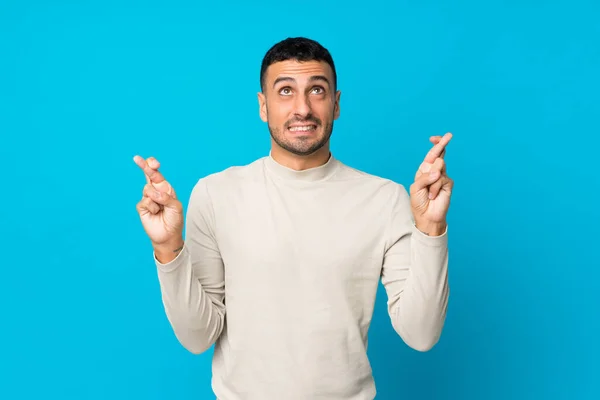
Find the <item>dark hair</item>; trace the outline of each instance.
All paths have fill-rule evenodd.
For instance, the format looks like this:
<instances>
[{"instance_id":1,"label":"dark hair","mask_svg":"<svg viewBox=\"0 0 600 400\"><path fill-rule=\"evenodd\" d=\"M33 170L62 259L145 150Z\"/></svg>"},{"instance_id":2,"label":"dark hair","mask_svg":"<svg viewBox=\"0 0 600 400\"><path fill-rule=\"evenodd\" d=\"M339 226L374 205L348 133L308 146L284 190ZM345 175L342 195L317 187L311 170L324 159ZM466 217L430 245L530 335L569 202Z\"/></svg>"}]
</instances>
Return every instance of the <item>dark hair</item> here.
<instances>
[{"instance_id":1,"label":"dark hair","mask_svg":"<svg viewBox=\"0 0 600 400\"><path fill-rule=\"evenodd\" d=\"M303 37L294 37L285 39L275 44L268 50L263 59L260 72L260 87L264 90L264 80L267 68L274 63L287 60L295 60L300 62L307 61L324 61L332 68L334 80L333 85L337 89L337 75L333 59L328 50L319 43L317 41Z\"/></svg>"}]
</instances>

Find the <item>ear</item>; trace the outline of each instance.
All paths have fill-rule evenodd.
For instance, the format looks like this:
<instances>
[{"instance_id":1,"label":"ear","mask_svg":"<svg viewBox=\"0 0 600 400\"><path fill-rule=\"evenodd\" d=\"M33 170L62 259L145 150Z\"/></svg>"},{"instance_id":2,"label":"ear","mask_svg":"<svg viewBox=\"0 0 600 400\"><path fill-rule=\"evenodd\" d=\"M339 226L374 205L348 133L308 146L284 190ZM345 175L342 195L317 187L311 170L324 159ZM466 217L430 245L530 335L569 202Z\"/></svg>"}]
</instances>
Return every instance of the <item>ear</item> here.
<instances>
[{"instance_id":1,"label":"ear","mask_svg":"<svg viewBox=\"0 0 600 400\"><path fill-rule=\"evenodd\" d=\"M341 91L338 90L336 93L335 97L334 112L334 119L338 120L340 113L340 103Z\"/></svg>"},{"instance_id":2,"label":"ear","mask_svg":"<svg viewBox=\"0 0 600 400\"><path fill-rule=\"evenodd\" d=\"M265 95L261 92L258 92L257 96L258 96L259 109L259 113L260 117L263 122L267 122L268 121L267 116L266 99Z\"/></svg>"}]
</instances>

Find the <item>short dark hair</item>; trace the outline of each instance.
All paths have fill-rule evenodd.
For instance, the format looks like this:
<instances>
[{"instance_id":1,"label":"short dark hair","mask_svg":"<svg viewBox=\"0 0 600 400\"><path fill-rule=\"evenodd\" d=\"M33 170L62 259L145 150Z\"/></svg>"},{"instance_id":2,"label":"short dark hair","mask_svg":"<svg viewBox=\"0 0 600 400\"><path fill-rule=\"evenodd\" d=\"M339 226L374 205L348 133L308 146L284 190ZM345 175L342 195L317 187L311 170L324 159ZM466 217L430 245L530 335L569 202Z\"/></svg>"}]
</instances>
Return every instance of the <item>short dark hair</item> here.
<instances>
[{"instance_id":1,"label":"short dark hair","mask_svg":"<svg viewBox=\"0 0 600 400\"><path fill-rule=\"evenodd\" d=\"M315 40L303 37L290 37L278 42L269 49L263 58L260 73L260 86L262 91L264 88L264 81L267 68L274 63L287 60L295 60L300 62L309 61L323 61L330 65L333 72L334 82L334 87L337 88L337 76L334 61L329 51Z\"/></svg>"}]
</instances>

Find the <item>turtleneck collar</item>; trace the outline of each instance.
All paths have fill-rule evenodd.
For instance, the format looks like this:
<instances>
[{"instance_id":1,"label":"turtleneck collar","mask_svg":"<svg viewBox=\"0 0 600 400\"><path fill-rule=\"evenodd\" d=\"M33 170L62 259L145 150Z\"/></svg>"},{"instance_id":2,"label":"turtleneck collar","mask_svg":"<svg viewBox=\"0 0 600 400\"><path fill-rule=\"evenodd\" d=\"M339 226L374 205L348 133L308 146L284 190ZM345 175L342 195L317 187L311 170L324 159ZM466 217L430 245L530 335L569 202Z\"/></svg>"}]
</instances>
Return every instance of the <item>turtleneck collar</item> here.
<instances>
[{"instance_id":1,"label":"turtleneck collar","mask_svg":"<svg viewBox=\"0 0 600 400\"><path fill-rule=\"evenodd\" d=\"M330 152L330 157L326 163L320 166L298 171L279 164L272 156L271 152L269 152L269 156L265 157L265 163L268 170L280 178L291 181L296 181L313 182L326 179L332 176L336 171L339 165L338 159L337 161Z\"/></svg>"}]
</instances>

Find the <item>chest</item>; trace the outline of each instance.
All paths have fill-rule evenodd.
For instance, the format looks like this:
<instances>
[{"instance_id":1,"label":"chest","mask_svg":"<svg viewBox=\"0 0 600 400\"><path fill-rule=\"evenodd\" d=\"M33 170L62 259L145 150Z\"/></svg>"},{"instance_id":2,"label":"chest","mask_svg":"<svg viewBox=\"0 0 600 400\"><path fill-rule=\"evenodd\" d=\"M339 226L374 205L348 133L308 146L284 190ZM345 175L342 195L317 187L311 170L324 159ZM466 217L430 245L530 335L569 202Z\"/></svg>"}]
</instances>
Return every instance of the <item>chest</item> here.
<instances>
[{"instance_id":1,"label":"chest","mask_svg":"<svg viewBox=\"0 0 600 400\"><path fill-rule=\"evenodd\" d=\"M372 193L350 188L343 190L313 189L297 191L257 188L249 185L229 194L227 210L217 210L216 215L218 244L225 267L226 283L231 287L253 281L256 286L266 285L292 291L305 285L319 286L357 284L378 279L383 258L383 250L386 225L385 210L374 206Z\"/></svg>"}]
</instances>

